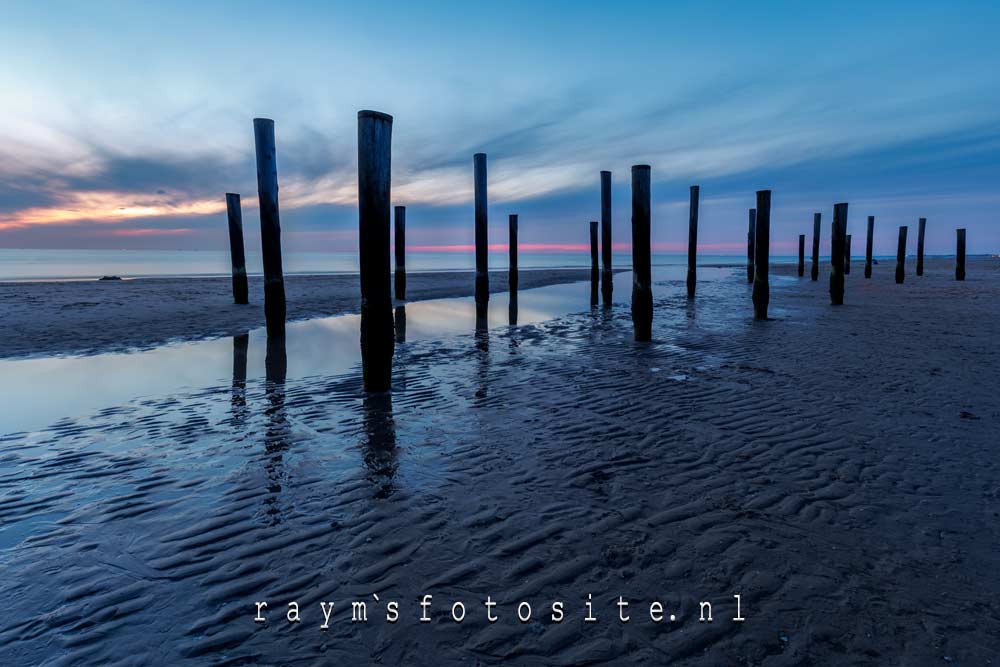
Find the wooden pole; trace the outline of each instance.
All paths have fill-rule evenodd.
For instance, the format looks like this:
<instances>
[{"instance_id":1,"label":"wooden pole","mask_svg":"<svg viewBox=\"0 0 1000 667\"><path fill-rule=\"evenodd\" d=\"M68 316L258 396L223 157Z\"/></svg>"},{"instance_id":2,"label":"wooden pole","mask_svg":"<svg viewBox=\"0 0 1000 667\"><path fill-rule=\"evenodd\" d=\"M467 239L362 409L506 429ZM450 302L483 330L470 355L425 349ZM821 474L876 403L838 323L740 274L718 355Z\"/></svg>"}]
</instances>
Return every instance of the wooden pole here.
<instances>
[{"instance_id":1,"label":"wooden pole","mask_svg":"<svg viewBox=\"0 0 1000 667\"><path fill-rule=\"evenodd\" d=\"M612 259L612 220L611 197L611 171L600 171L601 187L601 247L603 271L601 278L601 289L603 302L606 306L610 306L612 302L613 286Z\"/></svg>"},{"instance_id":2,"label":"wooden pole","mask_svg":"<svg viewBox=\"0 0 1000 667\"><path fill-rule=\"evenodd\" d=\"M363 383L366 392L382 392L391 389L391 371L394 348L394 325L390 286L390 189L392 116L375 111L363 110L358 112L359 255L361 295L361 344Z\"/></svg>"},{"instance_id":3,"label":"wooden pole","mask_svg":"<svg viewBox=\"0 0 1000 667\"><path fill-rule=\"evenodd\" d=\"M269 336L284 336L286 307L283 279L278 191L274 126L274 120L256 117L253 121L254 127L263 266L266 328Z\"/></svg>"},{"instance_id":4,"label":"wooden pole","mask_svg":"<svg viewBox=\"0 0 1000 667\"><path fill-rule=\"evenodd\" d=\"M926 218L919 218L918 225L917 256L916 275L923 276L924 268L924 246L926 222Z\"/></svg>"},{"instance_id":5,"label":"wooden pole","mask_svg":"<svg viewBox=\"0 0 1000 667\"><path fill-rule=\"evenodd\" d=\"M868 216L867 225L866 251L865 268L864 274L866 279L870 279L872 274L873 250L873 242L874 216Z\"/></svg>"},{"instance_id":6,"label":"wooden pole","mask_svg":"<svg viewBox=\"0 0 1000 667\"><path fill-rule=\"evenodd\" d=\"M834 215L831 227L831 267L829 291L832 305L842 305L844 301L844 293L845 289L844 280L846 237L848 203L839 203L834 205Z\"/></svg>"},{"instance_id":7,"label":"wooden pole","mask_svg":"<svg viewBox=\"0 0 1000 667\"><path fill-rule=\"evenodd\" d=\"M591 221L589 226L590 236L591 268L591 293L590 302L592 306L598 305L599 272L598 247L598 221Z\"/></svg>"},{"instance_id":8,"label":"wooden pole","mask_svg":"<svg viewBox=\"0 0 1000 667\"><path fill-rule=\"evenodd\" d=\"M756 209L751 208L749 211L749 221L747 241L747 275L748 283L753 283L754 277L754 262L755 248L756 226Z\"/></svg>"},{"instance_id":9,"label":"wooden pole","mask_svg":"<svg viewBox=\"0 0 1000 667\"><path fill-rule=\"evenodd\" d=\"M688 256L688 264L686 282L688 300L695 297L697 278L696 264L697 262L697 246L698 224L699 201L700 189L698 185L690 186L689 213Z\"/></svg>"},{"instance_id":10,"label":"wooden pole","mask_svg":"<svg viewBox=\"0 0 1000 667\"><path fill-rule=\"evenodd\" d=\"M634 331L634 340L639 341L650 341L653 315L653 307L651 285L651 198L650 190L651 170L650 165L636 165L631 168L632 180L632 245L633 283L631 307Z\"/></svg>"},{"instance_id":11,"label":"wooden pole","mask_svg":"<svg viewBox=\"0 0 1000 667\"><path fill-rule=\"evenodd\" d=\"M797 270L799 278L804 276L805 258L805 241L806 237L805 234L799 234L799 244L798 265Z\"/></svg>"},{"instance_id":12,"label":"wooden pole","mask_svg":"<svg viewBox=\"0 0 1000 667\"><path fill-rule=\"evenodd\" d=\"M248 284L246 271L243 230L240 195L235 193L227 193L226 198L232 270L232 282L234 303L241 305L248 304Z\"/></svg>"},{"instance_id":13,"label":"wooden pole","mask_svg":"<svg viewBox=\"0 0 1000 667\"><path fill-rule=\"evenodd\" d=\"M852 235L847 233L845 241L844 262L845 260L844 271L845 275L850 274L851 270L851 255Z\"/></svg>"},{"instance_id":14,"label":"wooden pole","mask_svg":"<svg viewBox=\"0 0 1000 667\"><path fill-rule=\"evenodd\" d=\"M897 258L895 274L895 283L902 284L905 278L905 259L907 235L908 230L907 226L899 226L899 233L897 251Z\"/></svg>"},{"instance_id":15,"label":"wooden pole","mask_svg":"<svg viewBox=\"0 0 1000 667\"><path fill-rule=\"evenodd\" d=\"M396 206L394 209L395 273L394 278L395 298L400 301L405 300L406 286L405 255L405 218L406 210L405 206Z\"/></svg>"},{"instance_id":16,"label":"wooden pole","mask_svg":"<svg viewBox=\"0 0 1000 667\"><path fill-rule=\"evenodd\" d=\"M956 280L960 281L964 281L966 276L966 229L962 228L956 230L957 234L956 265Z\"/></svg>"},{"instance_id":17,"label":"wooden pole","mask_svg":"<svg viewBox=\"0 0 1000 667\"><path fill-rule=\"evenodd\" d=\"M509 214L509 270L508 275L509 287L509 291L512 295L518 291L518 259L517 255L518 251L518 214Z\"/></svg>"},{"instance_id":18,"label":"wooden pole","mask_svg":"<svg viewBox=\"0 0 1000 667\"><path fill-rule=\"evenodd\" d=\"M485 315L489 299L487 201L487 156L483 153L476 153L474 157L475 228L475 253L476 257L475 298L478 315Z\"/></svg>"},{"instance_id":19,"label":"wooden pole","mask_svg":"<svg viewBox=\"0 0 1000 667\"><path fill-rule=\"evenodd\" d=\"M821 223L821 213L817 212L814 215L811 262L811 281L818 281L819 269L819 255L820 245Z\"/></svg>"},{"instance_id":20,"label":"wooden pole","mask_svg":"<svg viewBox=\"0 0 1000 667\"><path fill-rule=\"evenodd\" d=\"M767 190L757 191L755 250L755 259L754 264L755 272L753 285L752 298L754 306L754 319L759 320L766 320L769 302L769 242L771 191Z\"/></svg>"}]
</instances>

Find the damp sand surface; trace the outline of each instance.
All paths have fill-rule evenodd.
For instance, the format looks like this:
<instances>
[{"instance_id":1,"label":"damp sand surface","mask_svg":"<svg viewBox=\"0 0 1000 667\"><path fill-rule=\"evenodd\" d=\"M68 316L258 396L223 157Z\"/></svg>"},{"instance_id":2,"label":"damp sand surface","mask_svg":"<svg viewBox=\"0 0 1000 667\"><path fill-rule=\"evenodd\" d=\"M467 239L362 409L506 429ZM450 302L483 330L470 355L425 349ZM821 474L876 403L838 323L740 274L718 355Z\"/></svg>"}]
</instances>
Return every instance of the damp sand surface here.
<instances>
[{"instance_id":1,"label":"damp sand surface","mask_svg":"<svg viewBox=\"0 0 1000 667\"><path fill-rule=\"evenodd\" d=\"M0 593L6 608L0 630L0 663L69 665L184 664L818 664L994 664L1000 651L1000 571L996 566L1000 504L996 448L1000 405L1000 263L970 260L968 281L955 283L950 262L936 260L898 287L885 261L866 282L858 262L848 277L844 307L830 307L825 272L815 284L785 266L772 269L771 321L753 322L744 272L734 270L700 284L695 302L686 301L682 272L663 274L654 281L654 341L632 342L627 273L618 277L613 308L590 310L584 290L577 308L552 319L398 343L391 395L364 397L357 366L338 372L272 370L117 405L0 440ZM368 623L352 623L350 602L367 600ZM300 603L301 623L285 622L288 601ZM713 603L713 623L699 623L700 601ZM266 624L252 622L259 600L269 601ZM429 623L420 623L422 595L432 594ZM456 600L468 609L461 625L449 615ZM399 622L386 623L387 602L398 601ZM553 601L564 602L564 622L550 621ZM661 602L665 620L652 623L648 606ZM629 602L629 623L619 621L619 595ZM496 602L497 623L487 622L486 596ZM533 608L527 624L516 619L522 600ZM735 594L741 595L743 623L733 622ZM335 602L327 630L319 603ZM597 623L584 622L590 600Z\"/></svg>"}]
</instances>

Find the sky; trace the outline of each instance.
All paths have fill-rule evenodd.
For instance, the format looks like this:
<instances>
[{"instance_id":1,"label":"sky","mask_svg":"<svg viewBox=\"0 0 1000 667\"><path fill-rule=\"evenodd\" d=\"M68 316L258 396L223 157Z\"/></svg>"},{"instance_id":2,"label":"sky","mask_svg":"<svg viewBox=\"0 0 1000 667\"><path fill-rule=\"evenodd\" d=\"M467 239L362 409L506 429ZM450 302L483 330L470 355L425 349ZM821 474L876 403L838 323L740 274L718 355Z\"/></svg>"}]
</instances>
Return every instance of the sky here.
<instances>
[{"instance_id":1,"label":"sky","mask_svg":"<svg viewBox=\"0 0 1000 667\"><path fill-rule=\"evenodd\" d=\"M614 246L624 250L630 243L630 166L652 165L653 249L679 252L686 247L689 185L701 186L699 248L714 253L744 253L747 216L758 189L772 189L772 253L792 253L800 233L811 235L813 211L823 213L825 247L834 202L849 201L849 231L863 236L866 216L876 216L875 254L893 254L898 227L927 217L927 252L954 253L955 227L967 227L969 253L1000 252L1000 5L983 2L502 2L58 2L7 2L0 37L0 248L228 249L224 193L241 192L248 250L259 246L252 118L275 119L283 245L287 250L357 250L357 110L373 109L393 115L392 204L407 206L407 250L460 248L473 242L473 153L488 153L490 243L505 244L508 213L518 213L521 251L585 248L589 221L600 216L599 171L613 171Z\"/></svg>"}]
</instances>

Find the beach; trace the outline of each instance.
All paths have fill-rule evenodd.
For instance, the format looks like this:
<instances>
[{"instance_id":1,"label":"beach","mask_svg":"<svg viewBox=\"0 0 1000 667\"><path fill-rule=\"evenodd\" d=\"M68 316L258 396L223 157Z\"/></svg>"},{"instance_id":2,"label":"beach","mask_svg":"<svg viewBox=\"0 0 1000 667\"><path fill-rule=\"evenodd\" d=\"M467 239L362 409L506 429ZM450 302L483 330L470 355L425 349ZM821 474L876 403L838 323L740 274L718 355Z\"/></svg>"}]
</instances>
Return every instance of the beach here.
<instances>
[{"instance_id":1,"label":"beach","mask_svg":"<svg viewBox=\"0 0 1000 667\"><path fill-rule=\"evenodd\" d=\"M262 276L249 276L250 304L234 305L230 277L156 277L106 281L94 280L0 283L0 309L4 324L0 337L0 358L30 355L82 354L147 348L173 341L235 335L264 324ZM360 290L357 274L329 274L325 275L290 275L285 278L288 321L359 312ZM407 298L411 301L466 296L474 292L474 273L469 271L408 273L407 278ZM589 278L589 269L539 269L519 271L520 288L525 289ZM507 271L490 272L490 292L506 291L508 282Z\"/></svg>"},{"instance_id":2,"label":"beach","mask_svg":"<svg viewBox=\"0 0 1000 667\"><path fill-rule=\"evenodd\" d=\"M905 284L894 284L892 263L881 261L868 281L856 259L846 280L845 306L830 306L825 262L818 282L796 276L794 265L772 265L770 320L754 322L744 267L706 271L694 302L686 299L683 269L654 271L653 342L634 343L629 307L631 273L616 275L614 306L590 308L585 283L564 314L525 324L397 340L391 394L364 395L357 363L342 372L285 370L279 363L248 377L238 335L263 324L259 285L251 281L251 307L231 306L228 279L190 279L0 286L4 323L3 356L100 353L207 336L238 336L219 351L234 373L212 384L138 398L2 437L0 467L0 594L6 605L0 648L8 664L102 665L149 664L620 664L994 664L1000 652L1000 572L996 567L1000 506L996 448L1000 385L1000 259L969 258L967 281L956 282L952 259L927 259L925 276L916 277L911 257ZM356 276L287 279L291 319L356 311ZM470 274L409 275L412 299L471 295ZM558 272L521 272L521 289L573 278ZM293 358L296 350L268 348L268 358ZM464 621L455 621L456 601L465 605ZM556 600L565 618L553 621Z\"/></svg>"}]
</instances>

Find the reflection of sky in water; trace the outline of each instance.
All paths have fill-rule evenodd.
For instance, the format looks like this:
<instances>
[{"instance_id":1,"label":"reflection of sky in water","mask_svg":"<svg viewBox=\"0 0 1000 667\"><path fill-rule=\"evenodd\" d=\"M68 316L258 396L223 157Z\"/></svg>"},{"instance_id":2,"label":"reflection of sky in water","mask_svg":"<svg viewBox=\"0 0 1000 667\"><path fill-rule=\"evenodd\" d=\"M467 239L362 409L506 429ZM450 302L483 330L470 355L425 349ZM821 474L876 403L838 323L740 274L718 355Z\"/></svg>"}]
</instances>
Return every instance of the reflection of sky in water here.
<instances>
[{"instance_id":1,"label":"reflection of sky in water","mask_svg":"<svg viewBox=\"0 0 1000 667\"><path fill-rule=\"evenodd\" d=\"M0 361L0 403L5 407L0 433L39 430L61 419L83 416L139 398L170 395L182 389L209 388L233 381L234 341L228 338L171 344L146 351L74 357L56 357ZM346 315L289 323L286 330L287 378L343 373L360 363L360 315ZM473 333L475 329L475 304L471 298L418 301L406 305L406 341ZM586 281L522 291L518 294L517 325L528 325L589 309L590 285ZM265 378L266 335L263 328L250 330L247 354L247 380ZM488 321L490 329L509 325L509 293L491 294ZM615 274L615 303L628 304L631 291L631 273ZM654 280L683 280L684 267L658 269ZM699 268L699 281L730 274L732 270Z\"/></svg>"}]
</instances>

